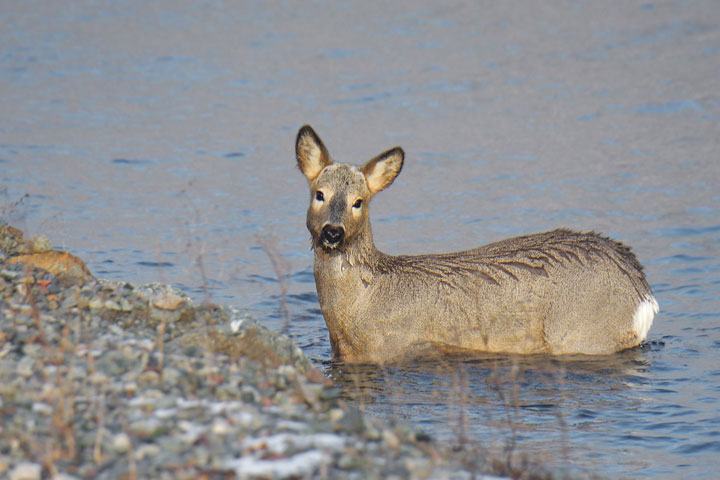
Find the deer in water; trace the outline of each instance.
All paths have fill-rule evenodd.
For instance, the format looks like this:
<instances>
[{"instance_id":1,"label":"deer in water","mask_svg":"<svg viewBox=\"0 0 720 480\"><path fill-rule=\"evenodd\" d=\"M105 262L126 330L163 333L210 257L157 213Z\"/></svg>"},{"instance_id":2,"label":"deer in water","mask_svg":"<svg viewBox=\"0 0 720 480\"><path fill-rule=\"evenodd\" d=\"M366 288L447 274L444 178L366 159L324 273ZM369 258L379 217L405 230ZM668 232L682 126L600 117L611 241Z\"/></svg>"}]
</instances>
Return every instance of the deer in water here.
<instances>
[{"instance_id":1,"label":"deer in water","mask_svg":"<svg viewBox=\"0 0 720 480\"><path fill-rule=\"evenodd\" d=\"M580 233L564 229L516 237L455 253L390 256L378 250L374 244L368 209L373 196L390 185L402 169L405 154L400 147L391 148L359 167L333 162L325 145L308 124L300 129L295 142L298 166L310 184L310 201L306 223L311 235L314 252L314 273L319 302L328 328L335 359L353 363L385 363L425 351L453 352L466 350L517 354L609 354L638 345L646 338L658 306L637 259L628 246L595 233Z\"/></svg>"}]
</instances>

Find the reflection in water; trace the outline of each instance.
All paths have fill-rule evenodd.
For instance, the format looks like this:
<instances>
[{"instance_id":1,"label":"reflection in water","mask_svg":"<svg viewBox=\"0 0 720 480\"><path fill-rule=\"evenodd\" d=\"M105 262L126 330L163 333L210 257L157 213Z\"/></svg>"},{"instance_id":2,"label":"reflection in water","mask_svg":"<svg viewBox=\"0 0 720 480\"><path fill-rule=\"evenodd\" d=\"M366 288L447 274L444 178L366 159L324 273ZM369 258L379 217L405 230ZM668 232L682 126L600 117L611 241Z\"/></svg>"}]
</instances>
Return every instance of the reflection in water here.
<instances>
[{"instance_id":1,"label":"reflection in water","mask_svg":"<svg viewBox=\"0 0 720 480\"><path fill-rule=\"evenodd\" d=\"M417 359L393 366L355 365L332 362L325 363L326 374L342 387L342 399L371 414L412 421L444 443L466 447L473 447L505 454L512 450L514 455L527 455L543 464L559 467L571 456L585 454L581 451L572 452L585 436L618 435L611 432L617 419L607 418L611 411L631 411L640 408L643 402L642 388L649 386L647 372L650 367L650 355L662 351L663 342L654 342L616 355L596 357L584 356L565 357L476 354ZM599 445L594 448L597 454L605 448L610 455L611 448Z\"/></svg>"},{"instance_id":2,"label":"reflection in water","mask_svg":"<svg viewBox=\"0 0 720 480\"><path fill-rule=\"evenodd\" d=\"M326 371L331 378L347 386L349 376L354 384L358 384L358 378L362 380L359 386L367 382L374 383L378 382L383 383L385 379L405 375L410 377L430 375L439 378L447 378L452 372L463 371L470 377L487 381L488 378L495 378L502 383L509 372L521 373L525 376L535 377L562 378L568 382L576 380L581 383L584 379L601 376L611 383L617 383L617 389L624 379L640 380L649 366L648 351L662 349L663 342L653 342L615 355L601 356L585 356L509 355L478 352L469 352L462 354L437 356L429 358L415 358L389 366L347 364L342 362L328 362Z\"/></svg>"},{"instance_id":3,"label":"reflection in water","mask_svg":"<svg viewBox=\"0 0 720 480\"><path fill-rule=\"evenodd\" d=\"M484 404L490 396L514 392L519 407L532 409L542 405L553 405L560 409L563 400L574 401L585 395L593 396L592 392L610 391L617 393L644 384L649 363L648 351L662 349L662 342L655 342L615 355L594 357L588 356L555 357L543 355L531 356L476 353L407 360L408 362L387 366L345 364L341 362L327 362L325 370L328 376L343 387L343 397L354 402L376 403L380 400L402 402L399 397L418 398L429 395L440 403L454 403L451 399L439 400L433 390L451 391L466 398L467 405Z\"/></svg>"}]
</instances>

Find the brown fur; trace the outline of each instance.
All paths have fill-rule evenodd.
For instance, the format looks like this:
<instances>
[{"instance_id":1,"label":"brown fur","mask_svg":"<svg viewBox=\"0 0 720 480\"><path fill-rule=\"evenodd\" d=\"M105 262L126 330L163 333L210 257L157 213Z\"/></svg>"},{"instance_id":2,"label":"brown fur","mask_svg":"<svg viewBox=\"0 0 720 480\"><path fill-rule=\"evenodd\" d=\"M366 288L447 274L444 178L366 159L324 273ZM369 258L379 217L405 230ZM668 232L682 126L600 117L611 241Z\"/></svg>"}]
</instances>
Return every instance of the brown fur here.
<instances>
[{"instance_id":1,"label":"brown fur","mask_svg":"<svg viewBox=\"0 0 720 480\"><path fill-rule=\"evenodd\" d=\"M643 301L657 306L640 265L627 246L595 233L579 233L564 229L512 238L465 251L436 255L388 256L374 247L368 208L371 197L390 185L402 168L405 153L398 147L387 151L359 167L333 163L325 145L308 125L298 132L296 151L298 165L310 183L311 201L306 219L315 252L314 270L319 301L328 328L335 357L344 361L384 363L428 347L441 351L464 349L496 352L570 354L608 354L639 344L644 338L634 326L634 315ZM336 243L323 232L328 228L343 232L342 240Z\"/></svg>"}]
</instances>

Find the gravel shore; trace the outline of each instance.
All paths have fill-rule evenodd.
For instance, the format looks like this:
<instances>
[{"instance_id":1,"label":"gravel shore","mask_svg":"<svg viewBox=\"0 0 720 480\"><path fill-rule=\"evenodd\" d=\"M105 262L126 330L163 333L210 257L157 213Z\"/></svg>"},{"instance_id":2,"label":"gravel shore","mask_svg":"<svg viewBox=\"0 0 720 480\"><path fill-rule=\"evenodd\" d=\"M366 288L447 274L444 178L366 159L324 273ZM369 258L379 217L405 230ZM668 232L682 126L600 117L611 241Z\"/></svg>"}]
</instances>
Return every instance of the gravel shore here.
<instances>
[{"instance_id":1,"label":"gravel shore","mask_svg":"<svg viewBox=\"0 0 720 480\"><path fill-rule=\"evenodd\" d=\"M379 478L480 478L493 468L469 452L456 452L435 443L425 433L363 415L338 399L338 390L286 336L273 332L237 309L212 305L196 305L178 289L159 284L141 286L95 279L78 257L51 249L45 238L26 240L17 229L0 224L0 477L13 480L58 479L86 479Z\"/></svg>"}]
</instances>

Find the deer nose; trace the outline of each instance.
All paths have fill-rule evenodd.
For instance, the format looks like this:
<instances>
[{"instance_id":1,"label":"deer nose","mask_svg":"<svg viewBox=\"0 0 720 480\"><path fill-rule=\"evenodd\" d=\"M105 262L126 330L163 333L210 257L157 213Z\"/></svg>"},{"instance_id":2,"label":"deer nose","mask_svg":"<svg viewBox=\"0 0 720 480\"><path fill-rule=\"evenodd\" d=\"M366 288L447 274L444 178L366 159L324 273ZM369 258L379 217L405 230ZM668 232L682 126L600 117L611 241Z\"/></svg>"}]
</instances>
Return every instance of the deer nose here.
<instances>
[{"instance_id":1,"label":"deer nose","mask_svg":"<svg viewBox=\"0 0 720 480\"><path fill-rule=\"evenodd\" d=\"M344 228L342 226L328 225L330 224L324 226L321 233L321 237L324 243L328 246L335 246L341 242L344 238L345 232Z\"/></svg>"}]
</instances>

